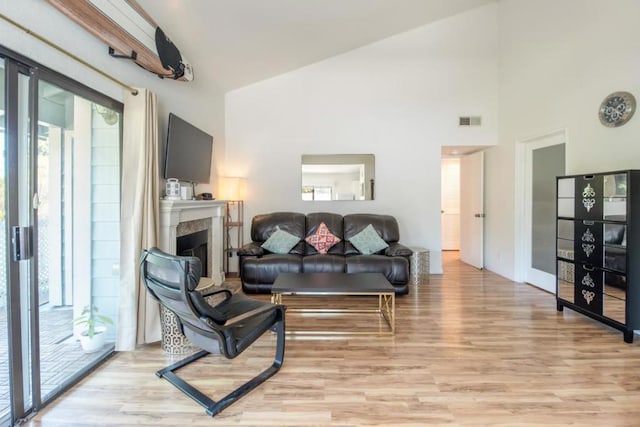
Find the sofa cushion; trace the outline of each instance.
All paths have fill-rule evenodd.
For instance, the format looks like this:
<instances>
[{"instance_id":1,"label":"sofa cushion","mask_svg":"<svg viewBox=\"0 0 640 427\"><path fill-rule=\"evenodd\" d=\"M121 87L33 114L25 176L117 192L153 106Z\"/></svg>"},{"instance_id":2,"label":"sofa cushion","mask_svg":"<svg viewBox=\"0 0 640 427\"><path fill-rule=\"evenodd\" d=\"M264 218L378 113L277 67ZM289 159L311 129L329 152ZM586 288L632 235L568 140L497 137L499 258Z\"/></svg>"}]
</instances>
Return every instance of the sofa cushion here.
<instances>
[{"instance_id":1,"label":"sofa cushion","mask_svg":"<svg viewBox=\"0 0 640 427\"><path fill-rule=\"evenodd\" d=\"M366 214L349 214L344 216L343 220L344 232L344 255L356 255L360 252L350 243L350 239L357 234L368 225L371 224L384 241L391 245L391 244L399 241L399 228L396 219L390 215Z\"/></svg>"},{"instance_id":2,"label":"sofa cushion","mask_svg":"<svg viewBox=\"0 0 640 427\"><path fill-rule=\"evenodd\" d=\"M370 223L360 232L349 239L349 240L359 252L365 255L373 254L385 249L389 246L378 234L372 225Z\"/></svg>"},{"instance_id":3,"label":"sofa cushion","mask_svg":"<svg viewBox=\"0 0 640 427\"><path fill-rule=\"evenodd\" d=\"M328 249L328 254L340 255L344 254L344 244L343 221L342 215L325 212L315 212L306 215L306 223L305 236L307 237L313 235L323 222L334 235L342 240ZM303 254L310 255L317 254L318 252L316 248L305 241L304 242L305 249Z\"/></svg>"},{"instance_id":4,"label":"sofa cushion","mask_svg":"<svg viewBox=\"0 0 640 427\"><path fill-rule=\"evenodd\" d=\"M396 242L397 243L391 243L385 251L385 255L393 257L396 256L410 257L413 253L413 250L408 247Z\"/></svg>"},{"instance_id":5,"label":"sofa cushion","mask_svg":"<svg viewBox=\"0 0 640 427\"><path fill-rule=\"evenodd\" d=\"M396 285L406 284L409 280L409 263L407 259L402 257L390 257L383 255L356 255L352 256L346 256L345 273L380 273L384 275L391 284Z\"/></svg>"},{"instance_id":6,"label":"sofa cushion","mask_svg":"<svg viewBox=\"0 0 640 427\"><path fill-rule=\"evenodd\" d=\"M302 258L302 269L304 273L343 273L345 269L345 260L344 256L327 254L323 255L319 254L309 255Z\"/></svg>"},{"instance_id":7,"label":"sofa cushion","mask_svg":"<svg viewBox=\"0 0 640 427\"><path fill-rule=\"evenodd\" d=\"M265 250L261 246L255 242L251 242L244 245L238 249L238 256L261 256L265 254Z\"/></svg>"},{"instance_id":8,"label":"sofa cushion","mask_svg":"<svg viewBox=\"0 0 640 427\"><path fill-rule=\"evenodd\" d=\"M315 232L309 236L304 239L312 246L321 254L327 254L328 250L336 244L342 240L331 232L324 222L322 222Z\"/></svg>"},{"instance_id":9,"label":"sofa cushion","mask_svg":"<svg viewBox=\"0 0 640 427\"><path fill-rule=\"evenodd\" d=\"M278 227L283 230L295 236L299 237L299 243L292 249L289 252L293 254L304 255L305 243L302 238L305 236L305 225L306 219L304 214L293 212L275 212L272 213L256 215L252 220L251 227L251 241L262 244L275 232Z\"/></svg>"},{"instance_id":10,"label":"sofa cushion","mask_svg":"<svg viewBox=\"0 0 640 427\"><path fill-rule=\"evenodd\" d=\"M242 265L242 282L254 285L261 284L272 284L280 273L302 273L302 257L298 255L284 254L267 254L258 258L249 257L243 260Z\"/></svg>"},{"instance_id":11,"label":"sofa cushion","mask_svg":"<svg viewBox=\"0 0 640 427\"><path fill-rule=\"evenodd\" d=\"M280 254L287 254L293 248L297 245L300 240L300 238L280 229L277 225L276 230L261 246L263 248L273 253Z\"/></svg>"}]
</instances>

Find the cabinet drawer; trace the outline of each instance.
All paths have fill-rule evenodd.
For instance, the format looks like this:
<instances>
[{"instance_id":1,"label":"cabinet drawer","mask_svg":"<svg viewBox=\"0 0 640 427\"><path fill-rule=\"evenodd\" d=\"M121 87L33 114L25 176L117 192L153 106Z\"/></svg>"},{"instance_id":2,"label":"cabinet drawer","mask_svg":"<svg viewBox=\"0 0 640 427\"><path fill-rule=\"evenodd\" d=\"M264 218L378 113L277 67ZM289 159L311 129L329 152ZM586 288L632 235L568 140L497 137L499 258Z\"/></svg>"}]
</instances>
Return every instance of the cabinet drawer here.
<instances>
[{"instance_id":1,"label":"cabinet drawer","mask_svg":"<svg viewBox=\"0 0 640 427\"><path fill-rule=\"evenodd\" d=\"M557 297L586 309L593 313L605 316L620 323L625 324L626 320L627 281L625 275L607 271L586 265L563 260L557 260Z\"/></svg>"},{"instance_id":2,"label":"cabinet drawer","mask_svg":"<svg viewBox=\"0 0 640 427\"><path fill-rule=\"evenodd\" d=\"M603 215L603 177L599 175L587 175L575 177L575 217L581 219L602 219Z\"/></svg>"},{"instance_id":3,"label":"cabinet drawer","mask_svg":"<svg viewBox=\"0 0 640 427\"><path fill-rule=\"evenodd\" d=\"M602 306L603 274L602 270L581 264L575 264L575 292L574 296L575 300L575 304L592 312L598 314L602 315Z\"/></svg>"},{"instance_id":4,"label":"cabinet drawer","mask_svg":"<svg viewBox=\"0 0 640 427\"><path fill-rule=\"evenodd\" d=\"M601 221L583 220L568 220L562 219L557 221L557 252L559 257L594 266L594 267L610 269L622 273L626 273L627 261L626 238L627 228L625 224L611 223Z\"/></svg>"},{"instance_id":5,"label":"cabinet drawer","mask_svg":"<svg viewBox=\"0 0 640 427\"><path fill-rule=\"evenodd\" d=\"M575 260L581 262L590 264L597 267L602 267L603 249L603 230L602 223L591 221L586 221L576 221L574 228L574 242Z\"/></svg>"}]
</instances>

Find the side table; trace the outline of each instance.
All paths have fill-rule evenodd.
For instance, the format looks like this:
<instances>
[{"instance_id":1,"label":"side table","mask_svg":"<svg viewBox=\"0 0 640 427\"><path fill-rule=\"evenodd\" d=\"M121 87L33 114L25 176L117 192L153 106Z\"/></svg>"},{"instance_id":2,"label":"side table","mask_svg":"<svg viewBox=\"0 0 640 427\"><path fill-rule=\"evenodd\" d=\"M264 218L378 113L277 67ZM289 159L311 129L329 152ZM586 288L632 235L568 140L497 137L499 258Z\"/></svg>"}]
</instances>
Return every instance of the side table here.
<instances>
[{"instance_id":1,"label":"side table","mask_svg":"<svg viewBox=\"0 0 640 427\"><path fill-rule=\"evenodd\" d=\"M430 263L430 254L428 249L420 247L412 247L410 248L413 252L410 259L410 277L411 283L415 285L429 283Z\"/></svg>"}]
</instances>

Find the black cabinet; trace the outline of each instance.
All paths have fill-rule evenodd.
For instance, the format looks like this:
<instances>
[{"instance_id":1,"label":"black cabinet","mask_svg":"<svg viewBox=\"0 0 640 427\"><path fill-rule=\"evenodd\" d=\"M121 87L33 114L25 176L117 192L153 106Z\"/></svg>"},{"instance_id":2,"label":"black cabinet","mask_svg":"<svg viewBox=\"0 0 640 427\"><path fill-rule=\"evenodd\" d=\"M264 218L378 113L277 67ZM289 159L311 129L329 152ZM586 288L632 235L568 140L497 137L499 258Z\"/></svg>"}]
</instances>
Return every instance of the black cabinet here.
<instances>
[{"instance_id":1,"label":"black cabinet","mask_svg":"<svg viewBox=\"0 0 640 427\"><path fill-rule=\"evenodd\" d=\"M640 329L640 171L633 170L560 177L557 180L557 309L561 311L567 307L604 323L623 332L625 342L632 343L634 330Z\"/></svg>"}]
</instances>

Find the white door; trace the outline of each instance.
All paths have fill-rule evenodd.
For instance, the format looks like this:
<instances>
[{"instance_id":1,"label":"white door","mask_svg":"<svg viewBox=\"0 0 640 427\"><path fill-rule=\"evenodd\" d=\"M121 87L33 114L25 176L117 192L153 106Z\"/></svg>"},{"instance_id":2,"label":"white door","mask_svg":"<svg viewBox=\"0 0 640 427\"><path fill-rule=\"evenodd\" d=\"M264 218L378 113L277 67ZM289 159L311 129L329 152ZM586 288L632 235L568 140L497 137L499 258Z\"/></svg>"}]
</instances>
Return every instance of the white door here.
<instances>
[{"instance_id":1,"label":"white door","mask_svg":"<svg viewBox=\"0 0 640 427\"><path fill-rule=\"evenodd\" d=\"M441 216L442 238L442 250L459 250L460 244L460 158L444 158L441 162Z\"/></svg>"},{"instance_id":2,"label":"white door","mask_svg":"<svg viewBox=\"0 0 640 427\"><path fill-rule=\"evenodd\" d=\"M483 269L483 246L484 212L483 202L484 198L484 175L483 171L484 165L484 152L477 152L461 158L460 165L460 260L479 269Z\"/></svg>"},{"instance_id":3,"label":"white door","mask_svg":"<svg viewBox=\"0 0 640 427\"><path fill-rule=\"evenodd\" d=\"M565 174L565 157L564 132L539 137L525 143L525 183L524 200L525 204L524 221L524 243L523 247L524 265L524 281L554 294L556 287L555 265L556 245L556 177Z\"/></svg>"}]
</instances>

